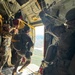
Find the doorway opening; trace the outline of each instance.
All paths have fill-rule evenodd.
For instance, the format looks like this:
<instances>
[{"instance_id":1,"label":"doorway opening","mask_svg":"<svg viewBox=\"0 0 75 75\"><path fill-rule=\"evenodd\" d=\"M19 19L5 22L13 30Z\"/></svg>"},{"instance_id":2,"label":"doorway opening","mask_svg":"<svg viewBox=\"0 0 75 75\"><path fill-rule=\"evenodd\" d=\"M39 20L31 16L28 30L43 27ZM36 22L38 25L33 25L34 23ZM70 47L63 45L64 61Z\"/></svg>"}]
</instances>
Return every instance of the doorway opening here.
<instances>
[{"instance_id":1,"label":"doorway opening","mask_svg":"<svg viewBox=\"0 0 75 75\"><path fill-rule=\"evenodd\" d=\"M35 27L35 39L34 50L32 58L32 62L31 60L32 63L38 65L36 66L40 66L42 59L43 61L43 56L44 52L43 54L44 44L44 26L39 26Z\"/></svg>"}]
</instances>

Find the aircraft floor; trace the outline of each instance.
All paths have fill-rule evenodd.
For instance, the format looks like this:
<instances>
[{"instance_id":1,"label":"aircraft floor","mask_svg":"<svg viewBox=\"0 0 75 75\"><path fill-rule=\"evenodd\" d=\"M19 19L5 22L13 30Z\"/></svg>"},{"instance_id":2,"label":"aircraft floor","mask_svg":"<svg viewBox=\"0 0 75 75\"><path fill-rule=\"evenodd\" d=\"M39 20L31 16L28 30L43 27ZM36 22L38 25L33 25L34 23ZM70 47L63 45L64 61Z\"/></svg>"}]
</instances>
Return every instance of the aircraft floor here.
<instances>
[{"instance_id":1,"label":"aircraft floor","mask_svg":"<svg viewBox=\"0 0 75 75\"><path fill-rule=\"evenodd\" d=\"M29 65L24 69L22 73L19 73L18 70L21 66L18 67L17 71L17 75L33 75L34 72L38 71L39 67L38 66L34 64L31 64ZM10 67L12 68L3 68L3 74L6 75L12 75L12 72L14 67Z\"/></svg>"}]
</instances>

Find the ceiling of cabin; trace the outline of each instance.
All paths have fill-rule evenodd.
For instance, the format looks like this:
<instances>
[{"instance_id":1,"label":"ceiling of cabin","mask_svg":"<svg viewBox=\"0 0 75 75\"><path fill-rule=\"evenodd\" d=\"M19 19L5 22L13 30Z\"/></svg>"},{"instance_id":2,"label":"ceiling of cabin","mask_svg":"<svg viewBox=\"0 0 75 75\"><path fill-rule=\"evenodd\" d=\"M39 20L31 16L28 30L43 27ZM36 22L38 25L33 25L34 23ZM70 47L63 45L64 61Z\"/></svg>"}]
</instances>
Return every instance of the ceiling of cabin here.
<instances>
[{"instance_id":1,"label":"ceiling of cabin","mask_svg":"<svg viewBox=\"0 0 75 75\"><path fill-rule=\"evenodd\" d=\"M26 4L21 6L21 10L23 15L25 14L27 17L27 18L31 24L32 23L38 21L40 21L41 20L39 16L39 11L40 13L41 9L37 1L35 0L32 1L32 0L26 3Z\"/></svg>"},{"instance_id":2,"label":"ceiling of cabin","mask_svg":"<svg viewBox=\"0 0 75 75\"><path fill-rule=\"evenodd\" d=\"M73 0L0 0L0 15L1 13L4 17L4 15L8 15L10 17L15 15L15 13L17 13L20 8L24 21L25 20L26 20L30 23L36 24L35 23L41 22L41 17L40 19L39 13L44 10L45 11L44 9L46 9L44 8L48 9L48 15L54 18L55 17L57 17L60 21L65 22L66 21L66 17L65 17L68 12L69 11L74 8L75 8L75 1ZM56 15L59 10L59 16ZM72 16L73 18L73 15L69 15Z\"/></svg>"}]
</instances>

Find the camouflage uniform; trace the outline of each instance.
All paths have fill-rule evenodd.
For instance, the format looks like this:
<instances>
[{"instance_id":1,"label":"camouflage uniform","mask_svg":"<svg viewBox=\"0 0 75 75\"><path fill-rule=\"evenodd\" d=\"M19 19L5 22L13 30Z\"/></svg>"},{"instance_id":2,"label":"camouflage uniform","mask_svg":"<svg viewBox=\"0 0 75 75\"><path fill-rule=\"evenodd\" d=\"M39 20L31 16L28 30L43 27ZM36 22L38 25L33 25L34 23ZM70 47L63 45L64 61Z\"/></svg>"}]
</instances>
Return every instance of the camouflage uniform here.
<instances>
[{"instance_id":1,"label":"camouflage uniform","mask_svg":"<svg viewBox=\"0 0 75 75\"><path fill-rule=\"evenodd\" d=\"M33 45L33 43L31 39L27 34L24 33L22 34L15 35L14 39L15 37L15 41L16 39L19 40L18 42L14 43L14 49L17 49L16 53L17 51L17 59L14 70L13 69L13 74L11 75L15 75L16 73L17 68L20 64L21 60L19 59L23 59L25 60L25 62L22 60L23 62L22 61L23 65L19 70L19 72L23 71L23 69L29 65L31 61L31 54L30 50Z\"/></svg>"},{"instance_id":2,"label":"camouflage uniform","mask_svg":"<svg viewBox=\"0 0 75 75\"><path fill-rule=\"evenodd\" d=\"M12 36L9 34L8 34L4 37L2 38L4 38L3 45L5 49L5 54L7 63L10 67L12 65L11 62L11 56L12 58L11 49L11 42Z\"/></svg>"},{"instance_id":3,"label":"camouflage uniform","mask_svg":"<svg viewBox=\"0 0 75 75\"><path fill-rule=\"evenodd\" d=\"M57 65L58 75L69 75L68 68L69 70L70 63L75 53L75 45L74 47L75 43L75 30L71 29L73 30L69 29L67 29L67 31L61 35L60 39L58 43L57 56Z\"/></svg>"},{"instance_id":4,"label":"camouflage uniform","mask_svg":"<svg viewBox=\"0 0 75 75\"><path fill-rule=\"evenodd\" d=\"M10 33L6 32L3 32L2 37L2 43L0 48L1 54L0 53L1 59L0 65L1 71L3 67L6 62L7 62L8 66L13 66L11 63L11 56L12 58L11 49L11 41L12 37Z\"/></svg>"},{"instance_id":5,"label":"camouflage uniform","mask_svg":"<svg viewBox=\"0 0 75 75\"><path fill-rule=\"evenodd\" d=\"M45 68L44 71L43 75L70 75L69 70L70 63L75 53L75 30L73 29L64 29L67 30L62 33L59 33L59 34L56 32L58 35L59 39L58 43L57 50L56 58L54 60L52 65L50 64L47 65L49 66ZM51 62L52 62L52 61L51 60ZM51 69L51 70L50 71L50 69Z\"/></svg>"}]
</instances>

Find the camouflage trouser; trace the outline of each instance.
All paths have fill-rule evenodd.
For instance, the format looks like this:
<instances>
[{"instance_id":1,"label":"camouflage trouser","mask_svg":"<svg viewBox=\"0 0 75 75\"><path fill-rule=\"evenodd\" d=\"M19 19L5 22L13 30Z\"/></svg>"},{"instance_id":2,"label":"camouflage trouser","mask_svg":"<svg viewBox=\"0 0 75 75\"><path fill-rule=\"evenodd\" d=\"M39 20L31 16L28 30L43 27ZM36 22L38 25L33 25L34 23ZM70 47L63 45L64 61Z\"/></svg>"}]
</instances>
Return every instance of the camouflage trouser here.
<instances>
[{"instance_id":1,"label":"camouflage trouser","mask_svg":"<svg viewBox=\"0 0 75 75\"><path fill-rule=\"evenodd\" d=\"M56 66L55 74L53 75L70 75L68 71L69 69L70 64L70 60L58 60L56 63L55 68Z\"/></svg>"},{"instance_id":2,"label":"camouflage trouser","mask_svg":"<svg viewBox=\"0 0 75 75\"><path fill-rule=\"evenodd\" d=\"M7 62L8 65L11 65L11 59L12 55L11 52L11 48L9 47L10 48L1 47L0 50L0 71L1 71L5 63Z\"/></svg>"},{"instance_id":3,"label":"camouflage trouser","mask_svg":"<svg viewBox=\"0 0 75 75\"><path fill-rule=\"evenodd\" d=\"M44 69L43 75L70 75L68 71L68 69L70 62L69 60L64 60L66 61L62 60L59 60L55 61L56 62L52 65L50 65Z\"/></svg>"},{"instance_id":4,"label":"camouflage trouser","mask_svg":"<svg viewBox=\"0 0 75 75\"><path fill-rule=\"evenodd\" d=\"M16 75L14 73L16 73L17 69L19 65L22 65L22 67L18 71L21 72L23 69L26 68L30 63L31 62L31 57L30 58L27 58L25 57L25 54L21 54L22 56L20 56L20 54L17 54L17 60L15 65L15 68L13 69L13 72L12 75ZM21 59L24 58L24 61ZM22 62L23 61L23 62ZM22 64L21 64L22 63Z\"/></svg>"},{"instance_id":5,"label":"camouflage trouser","mask_svg":"<svg viewBox=\"0 0 75 75\"><path fill-rule=\"evenodd\" d=\"M12 55L11 52L11 48L9 47L7 47L5 51L5 55L7 64L10 65L11 65L11 59Z\"/></svg>"}]
</instances>

